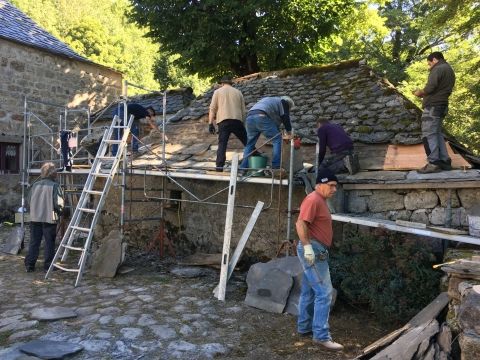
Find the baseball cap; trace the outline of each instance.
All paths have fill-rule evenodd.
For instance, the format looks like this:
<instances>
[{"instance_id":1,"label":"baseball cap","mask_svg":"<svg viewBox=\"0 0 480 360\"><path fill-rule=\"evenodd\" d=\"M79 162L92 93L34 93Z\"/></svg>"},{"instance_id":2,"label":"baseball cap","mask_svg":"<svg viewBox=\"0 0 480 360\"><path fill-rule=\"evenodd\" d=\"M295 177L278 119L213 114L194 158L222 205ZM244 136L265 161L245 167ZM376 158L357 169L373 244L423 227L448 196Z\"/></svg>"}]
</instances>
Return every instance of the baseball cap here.
<instances>
[{"instance_id":1,"label":"baseball cap","mask_svg":"<svg viewBox=\"0 0 480 360\"><path fill-rule=\"evenodd\" d=\"M317 184L324 184L329 182L332 181L338 182L338 180L334 173L328 169L319 169L317 176L316 183Z\"/></svg>"}]
</instances>

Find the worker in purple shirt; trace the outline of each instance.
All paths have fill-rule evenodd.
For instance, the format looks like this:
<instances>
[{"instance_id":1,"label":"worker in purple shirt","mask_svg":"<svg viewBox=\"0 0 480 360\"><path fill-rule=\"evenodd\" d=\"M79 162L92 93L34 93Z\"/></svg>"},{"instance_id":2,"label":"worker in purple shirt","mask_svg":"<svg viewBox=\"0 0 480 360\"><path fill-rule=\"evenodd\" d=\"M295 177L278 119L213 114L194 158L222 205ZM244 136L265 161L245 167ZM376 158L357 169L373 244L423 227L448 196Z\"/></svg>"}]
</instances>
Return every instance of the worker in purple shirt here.
<instances>
[{"instance_id":1,"label":"worker in purple shirt","mask_svg":"<svg viewBox=\"0 0 480 360\"><path fill-rule=\"evenodd\" d=\"M318 169L328 169L335 174L348 171L351 174L355 174L358 170L358 161L354 155L353 148L353 142L349 136L340 125L332 123L326 119L321 118L317 122L318 128L317 133L319 144L318 165ZM330 154L326 156L326 148L329 147Z\"/></svg>"}]
</instances>

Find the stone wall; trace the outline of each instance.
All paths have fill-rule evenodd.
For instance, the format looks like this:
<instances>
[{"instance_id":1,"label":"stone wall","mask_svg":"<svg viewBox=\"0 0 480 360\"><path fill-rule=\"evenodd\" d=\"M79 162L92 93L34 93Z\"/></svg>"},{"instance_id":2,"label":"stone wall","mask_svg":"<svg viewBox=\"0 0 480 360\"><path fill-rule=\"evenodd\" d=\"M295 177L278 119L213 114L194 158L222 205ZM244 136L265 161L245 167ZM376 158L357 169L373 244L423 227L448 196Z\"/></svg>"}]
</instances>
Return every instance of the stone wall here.
<instances>
[{"instance_id":1,"label":"stone wall","mask_svg":"<svg viewBox=\"0 0 480 360\"><path fill-rule=\"evenodd\" d=\"M22 135L24 97L67 106L71 108L80 107L89 107L93 110L97 110L108 103L121 93L122 83L122 74L99 65L70 59L1 39L0 44L0 92L2 96L0 100L0 131L11 134Z\"/></svg>"},{"instance_id":2,"label":"stone wall","mask_svg":"<svg viewBox=\"0 0 480 360\"><path fill-rule=\"evenodd\" d=\"M345 191L346 212L370 217L394 220L398 219L422 222L437 225L444 225L446 209L446 197L449 190L442 189L429 191L411 190L379 190ZM259 258L273 257L281 244L286 238L288 188L283 186L281 196L282 210L278 212L278 186L274 186L272 199L269 185L253 184L237 184L236 205L246 205L252 208L236 208L234 214L232 244L236 244L241 235L257 201L263 201L268 209L261 214L247 244L245 252L248 256ZM227 196L225 191L219 195L210 199L209 202L222 203L216 205L183 202L178 209L175 203L169 203L165 211L165 215L179 255L196 251L209 252L221 252L222 248L226 210ZM476 201L480 201L480 192L476 189L452 190L452 227L466 226L466 210ZM142 247L152 238L158 226L159 221L149 221L126 224L130 234L130 242ZM180 179L180 184L200 198L205 198L228 186L228 181L218 182ZM106 230L101 232L106 235L118 222L120 199L120 189L112 189L105 208L107 216ZM135 218L160 216L160 204L156 202L135 202L130 205L127 201L125 210L127 215L131 212ZM305 196L303 188L295 186L292 201L292 208L297 209ZM162 186L162 177L149 176L145 178L147 188L159 190ZM137 176L132 184L127 179L127 184L138 189L143 188L143 176ZM343 224L334 223L336 241L340 240L344 232ZM179 189L174 183L166 183L167 197L171 196L170 191ZM142 191L134 191L132 197L137 200L145 199ZM295 214L292 220L292 237L297 238L294 225L296 220ZM147 190L148 195L160 197L160 191ZM338 210L340 207L341 195L333 201ZM182 199L189 199L187 195L183 190Z\"/></svg>"},{"instance_id":3,"label":"stone wall","mask_svg":"<svg viewBox=\"0 0 480 360\"><path fill-rule=\"evenodd\" d=\"M346 192L346 212L377 218L393 220L404 220L438 226L442 226L446 224L448 217L448 203L450 197L451 217L451 227L464 227L468 226L467 215L468 210L475 204L480 202L480 193L479 189L471 189L467 188L465 189L397 190L352 190Z\"/></svg>"},{"instance_id":4,"label":"stone wall","mask_svg":"<svg viewBox=\"0 0 480 360\"><path fill-rule=\"evenodd\" d=\"M2 39L0 40L0 141L13 137L23 137L24 107L24 95L28 98L61 105L69 108L84 107L89 107L93 110L97 110L113 100L115 96L121 94L122 78L121 74L100 65L70 59ZM7 182L2 184L0 191L0 209L10 211L20 206L20 193L17 185L20 180L20 175L2 175L2 178L8 178ZM45 122L58 126L60 110L56 108L31 104L31 110L38 114ZM7 183L14 186L3 186Z\"/></svg>"},{"instance_id":5,"label":"stone wall","mask_svg":"<svg viewBox=\"0 0 480 360\"><path fill-rule=\"evenodd\" d=\"M472 360L477 359L480 352L480 252L473 250L450 250L446 255L445 261L450 261L442 269L446 274L446 281L450 302L447 317L447 322L457 340L462 360Z\"/></svg>"},{"instance_id":6,"label":"stone wall","mask_svg":"<svg viewBox=\"0 0 480 360\"><path fill-rule=\"evenodd\" d=\"M287 202L287 187L282 186L282 210L279 215L277 208L278 198L278 186L274 187L272 196L270 190L270 185L250 184L237 184L236 205L251 206L247 208L235 207L232 235L232 246L236 245L252 213L257 201L263 201L267 209L261 213L251 234L244 253L248 256L259 258L273 257L281 244L286 238L286 231L287 215L285 210ZM225 191L209 200L209 202L218 204L181 203L179 209L174 202L169 202L165 210L165 216L169 232L172 236L175 247L179 255L186 255L196 251L214 253L222 252L226 211L227 193ZM118 224L120 205L120 188L112 188L107 200L101 222L97 228L97 239L105 235ZM159 221L126 223L126 230L129 244L140 247L145 247L155 234L159 226ZM180 183L191 192L200 198L205 198L223 189L228 187L228 181L216 182L208 181L179 179ZM160 217L160 204L156 202L148 202L126 203L125 212L128 218L130 211L135 218ZM145 179L148 189L161 189L162 177L150 176ZM298 208L304 196L304 189L298 188L294 190L293 203L293 208ZM137 188L143 188L143 176L137 176L131 186ZM138 201L145 198L142 191L133 191L133 198ZM167 196L171 196L170 191L179 189L175 184L166 184ZM147 195L161 197L160 191L147 190ZM181 198L189 199L184 191ZM130 187L130 177L126 181ZM294 232L292 225L292 235L296 236ZM131 197L128 190L127 197ZM296 217L292 221L293 226Z\"/></svg>"}]
</instances>

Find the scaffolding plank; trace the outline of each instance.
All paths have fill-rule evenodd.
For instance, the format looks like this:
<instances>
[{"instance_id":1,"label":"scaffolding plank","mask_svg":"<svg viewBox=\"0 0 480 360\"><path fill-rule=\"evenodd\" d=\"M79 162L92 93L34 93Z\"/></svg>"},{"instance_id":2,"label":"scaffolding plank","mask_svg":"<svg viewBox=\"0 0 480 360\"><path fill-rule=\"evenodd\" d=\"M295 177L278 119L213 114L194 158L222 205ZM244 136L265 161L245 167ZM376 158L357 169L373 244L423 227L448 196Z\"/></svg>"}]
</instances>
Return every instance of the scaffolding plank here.
<instances>
[{"instance_id":1,"label":"scaffolding plank","mask_svg":"<svg viewBox=\"0 0 480 360\"><path fill-rule=\"evenodd\" d=\"M429 229L420 229L397 225L394 221L368 218L364 217L351 216L344 214L332 214L332 220L337 221L371 227L382 228L389 230L413 234L423 236L443 239L477 245L480 245L480 238L466 235L449 234Z\"/></svg>"}]
</instances>

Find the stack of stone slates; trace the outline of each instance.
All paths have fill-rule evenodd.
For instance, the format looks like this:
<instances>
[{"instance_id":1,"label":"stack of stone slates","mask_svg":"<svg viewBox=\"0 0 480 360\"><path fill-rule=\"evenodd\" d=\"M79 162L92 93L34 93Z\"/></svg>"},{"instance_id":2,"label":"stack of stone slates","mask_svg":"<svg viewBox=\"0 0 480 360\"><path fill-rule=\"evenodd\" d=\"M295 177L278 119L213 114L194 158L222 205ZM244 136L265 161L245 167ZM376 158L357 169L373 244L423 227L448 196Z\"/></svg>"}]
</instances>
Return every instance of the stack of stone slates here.
<instances>
[{"instance_id":1,"label":"stack of stone slates","mask_svg":"<svg viewBox=\"0 0 480 360\"><path fill-rule=\"evenodd\" d=\"M462 257L466 254L471 255L471 260L461 259L455 261L442 267L442 270L448 275L448 292L450 299L450 305L447 317L450 325L458 337L462 360L472 360L477 359L480 352L480 251L466 250L460 253Z\"/></svg>"}]
</instances>

